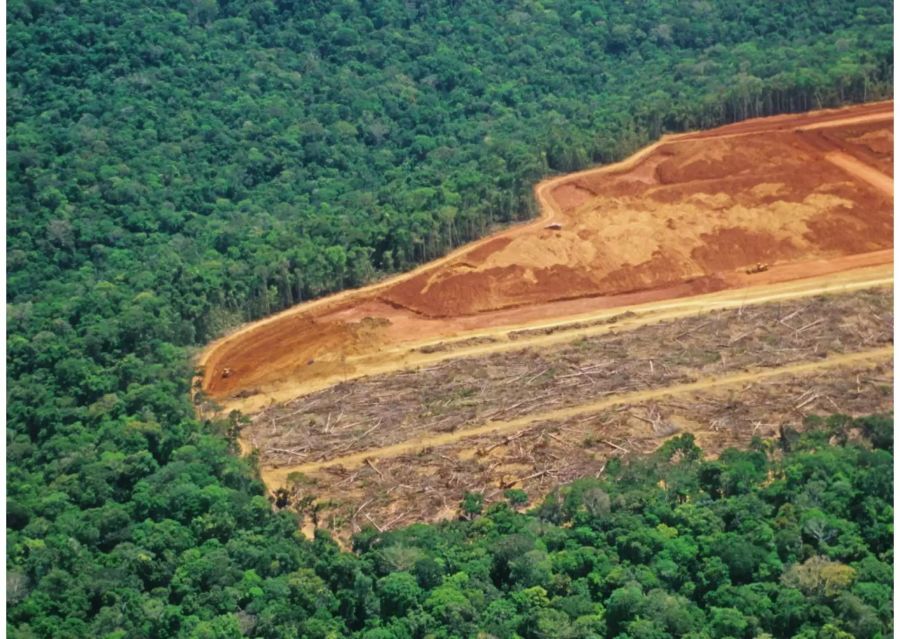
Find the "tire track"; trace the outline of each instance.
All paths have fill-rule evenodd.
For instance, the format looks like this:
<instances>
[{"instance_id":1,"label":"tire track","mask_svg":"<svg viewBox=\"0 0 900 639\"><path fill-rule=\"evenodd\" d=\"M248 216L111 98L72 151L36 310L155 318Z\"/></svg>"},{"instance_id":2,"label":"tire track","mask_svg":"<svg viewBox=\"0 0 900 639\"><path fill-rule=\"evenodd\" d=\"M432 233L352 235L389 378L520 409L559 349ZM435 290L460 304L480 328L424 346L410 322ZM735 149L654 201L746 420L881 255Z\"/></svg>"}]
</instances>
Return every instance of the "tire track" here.
<instances>
[{"instance_id":1,"label":"tire track","mask_svg":"<svg viewBox=\"0 0 900 639\"><path fill-rule=\"evenodd\" d=\"M848 173L874 187L887 196L892 198L894 193L893 178L870 166L864 163L850 155L839 151L833 151L823 155L826 160L842 169Z\"/></svg>"}]
</instances>

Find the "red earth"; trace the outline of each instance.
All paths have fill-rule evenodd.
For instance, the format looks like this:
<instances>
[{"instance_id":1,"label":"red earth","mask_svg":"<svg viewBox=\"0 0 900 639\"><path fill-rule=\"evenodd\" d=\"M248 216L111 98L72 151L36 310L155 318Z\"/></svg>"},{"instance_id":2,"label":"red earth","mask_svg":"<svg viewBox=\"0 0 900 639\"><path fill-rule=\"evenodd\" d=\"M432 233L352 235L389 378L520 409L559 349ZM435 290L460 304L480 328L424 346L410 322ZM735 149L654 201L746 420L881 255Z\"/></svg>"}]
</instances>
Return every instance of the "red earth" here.
<instances>
[{"instance_id":1,"label":"red earth","mask_svg":"<svg viewBox=\"0 0 900 639\"><path fill-rule=\"evenodd\" d=\"M861 265L892 261L893 217L893 103L885 102L842 109L751 120L711 130L667 137L620 163L547 180L535 186L543 215L531 223L509 229L462 248L441 259L375 285L305 304L245 327L211 345L201 357L203 391L215 400L263 394L268 387L341 372L349 357L431 337L438 338L485 326L513 325L597 309L819 275ZM748 273L765 264L766 272Z\"/></svg>"}]
</instances>

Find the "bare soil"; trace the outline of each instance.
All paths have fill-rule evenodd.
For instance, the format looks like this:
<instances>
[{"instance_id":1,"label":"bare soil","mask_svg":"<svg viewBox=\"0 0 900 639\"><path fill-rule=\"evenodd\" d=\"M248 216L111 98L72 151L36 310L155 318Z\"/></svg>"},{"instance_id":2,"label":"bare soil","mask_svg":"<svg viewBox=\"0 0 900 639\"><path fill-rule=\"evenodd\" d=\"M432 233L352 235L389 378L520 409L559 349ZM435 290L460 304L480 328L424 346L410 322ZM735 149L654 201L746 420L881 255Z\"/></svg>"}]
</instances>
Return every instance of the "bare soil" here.
<instances>
[{"instance_id":1,"label":"bare soil","mask_svg":"<svg viewBox=\"0 0 900 639\"><path fill-rule=\"evenodd\" d=\"M368 288L302 306L246 328L214 344L201 357L203 391L214 398L261 395L272 386L339 375L347 359L388 349L391 345L430 336L452 335L464 323L471 325L521 324L525 318L566 316L578 299L597 307L676 297L805 277L842 268L860 258L879 264L892 261L892 179L883 171L892 165L892 102L825 112L754 120L714 130L667 138L619 164L544 181L535 190L544 210L541 219L477 243L411 273ZM770 271L749 277L745 271L760 261L771 265ZM549 221L562 225L559 231L544 228Z\"/></svg>"},{"instance_id":2,"label":"bare soil","mask_svg":"<svg viewBox=\"0 0 900 639\"><path fill-rule=\"evenodd\" d=\"M891 189L873 188L871 174L850 163L830 146L821 149L807 141L813 133L780 132L767 135L679 140L664 144L633 170L619 174L594 174L572 180L587 201L562 210L555 218L562 230L541 229L515 238L485 255L466 254L453 264L418 275L380 294L382 300L431 318L476 313L557 300L670 287L691 279L696 285L695 293L727 286L720 274L738 271L761 262L769 265L818 257L863 253L888 248L892 229ZM871 167L871 171L892 185L892 180ZM552 192L571 188L569 181ZM643 170L648 177L634 179Z\"/></svg>"}]
</instances>

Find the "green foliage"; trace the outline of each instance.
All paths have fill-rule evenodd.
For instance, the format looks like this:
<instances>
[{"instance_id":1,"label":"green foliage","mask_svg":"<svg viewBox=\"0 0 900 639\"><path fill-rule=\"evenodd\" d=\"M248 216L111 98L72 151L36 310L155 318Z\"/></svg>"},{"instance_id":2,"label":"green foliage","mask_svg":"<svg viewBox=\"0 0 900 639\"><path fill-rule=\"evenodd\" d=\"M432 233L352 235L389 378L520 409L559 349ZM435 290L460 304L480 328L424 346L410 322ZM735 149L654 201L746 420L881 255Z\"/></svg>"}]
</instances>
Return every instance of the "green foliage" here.
<instances>
[{"instance_id":1,"label":"green foliage","mask_svg":"<svg viewBox=\"0 0 900 639\"><path fill-rule=\"evenodd\" d=\"M417 605L422 595L422 591L414 576L405 572L396 572L388 575L379 580L377 589L380 597L382 617L400 617L404 616Z\"/></svg>"},{"instance_id":2,"label":"green foliage","mask_svg":"<svg viewBox=\"0 0 900 639\"><path fill-rule=\"evenodd\" d=\"M425 534L391 533L361 555L364 562L395 547L451 562L459 573L423 593L425 610L438 621L439 631L466 636L476 628L498 636L545 637L660 637L687 636L749 639L756 636L883 636L892 629L890 548L880 551L865 541L875 523L855 520L854 507L863 494L856 488L887 469L863 461L882 452L865 439L853 441L848 435L861 432L864 423L885 417L827 422L827 431L799 432L790 452L726 450L716 462L701 462L702 454L688 438L677 438L664 444L659 454L629 461L607 480L580 480L556 490L530 515L493 507L477 522L448 522ZM876 499L890 513L891 490ZM784 531L795 534L798 543L785 545ZM700 481L715 467L717 482ZM831 437L846 443L838 446L821 445ZM587 509L602 494L602 508ZM412 588L414 579L396 572L407 585ZM492 602L483 608L474 602L483 598ZM814 533L823 539L820 545L807 535Z\"/></svg>"},{"instance_id":3,"label":"green foliage","mask_svg":"<svg viewBox=\"0 0 900 639\"><path fill-rule=\"evenodd\" d=\"M509 489L504 492L504 495L508 501L512 506L521 506L528 503L528 496L526 492L520 489Z\"/></svg>"},{"instance_id":4,"label":"green foliage","mask_svg":"<svg viewBox=\"0 0 900 639\"><path fill-rule=\"evenodd\" d=\"M748 633L885 636L891 631L892 418L874 417L855 424L875 449L824 446L793 435L783 462L756 451L701 463L692 441L682 438L644 465L607 467L617 482L583 481L561 490L533 516L491 508L469 495L465 511L479 520L359 536L350 555L320 533L312 543L298 538L296 516L272 508L252 464L232 455L243 420L238 414L213 423L198 422L190 402L190 349L249 319L428 260L493 228L533 215L532 184L547 173L620 158L664 131L703 127L751 116L842 104L891 95L892 53L891 4L878 0L804 4L763 2L631 3L564 0L547 3L195 1L53 3L18 0L8 2L7 399L7 631L14 637L468 637L484 630L499 636L583 637L711 631L709 610L742 610ZM811 589L808 580L761 594L726 590L774 583L815 556L844 567ZM741 624L722 612L714 627L730 633Z\"/></svg>"},{"instance_id":5,"label":"green foliage","mask_svg":"<svg viewBox=\"0 0 900 639\"><path fill-rule=\"evenodd\" d=\"M465 494L465 495L460 505L461 510L464 516L471 518L481 513L483 508L484 498L483 494L479 493L469 492Z\"/></svg>"},{"instance_id":6,"label":"green foliage","mask_svg":"<svg viewBox=\"0 0 900 639\"><path fill-rule=\"evenodd\" d=\"M94 596L121 602L147 591L136 621L153 636L292 636L288 628L299 628L303 636L416 637L466 637L480 633L531 638L707 636L711 638L775 636L879 637L889 634L893 623L891 550L877 551L865 541L878 520L854 519L853 511L870 474L883 474L886 468L865 461L884 452L863 439L850 444L849 432L860 433L868 419L831 424L829 434L847 443L823 448L820 432L800 433L788 453L726 450L715 463L719 477L740 477L740 490L721 490L698 480L712 466L697 455L670 455L685 439L665 443L662 454L631 460L607 480L579 480L547 497L558 522L547 523L543 506L530 515L493 507L479 518L359 537L358 556L341 553L322 533L308 545L289 538L296 523L282 514L272 515L265 501L250 499L251 521L270 519L268 534L246 532L251 522L236 523L208 528L216 500L236 497L218 483L200 480L198 461L215 452L231 463L225 440L206 438L175 450L168 468L194 478L196 488L178 487L176 519L150 517L131 525L114 510L90 520L92 527L58 514L56 524L92 545L125 526L129 541L113 541L108 561L126 573L97 572L88 589L73 577L91 568L71 561L70 543L38 538L31 514L19 514L26 537L14 532L13 569L7 579L13 623L35 634L48 629L67 637L61 621L89 613ZM148 512L170 510L168 486L150 479L134 499ZM102 605L94 623L115 630L123 621ZM800 541L783 560L780 532L794 530ZM892 489L870 498L889 514ZM60 506L53 500L26 509L35 515ZM43 624L32 614L52 611ZM132 574L130 590L121 579Z\"/></svg>"}]
</instances>

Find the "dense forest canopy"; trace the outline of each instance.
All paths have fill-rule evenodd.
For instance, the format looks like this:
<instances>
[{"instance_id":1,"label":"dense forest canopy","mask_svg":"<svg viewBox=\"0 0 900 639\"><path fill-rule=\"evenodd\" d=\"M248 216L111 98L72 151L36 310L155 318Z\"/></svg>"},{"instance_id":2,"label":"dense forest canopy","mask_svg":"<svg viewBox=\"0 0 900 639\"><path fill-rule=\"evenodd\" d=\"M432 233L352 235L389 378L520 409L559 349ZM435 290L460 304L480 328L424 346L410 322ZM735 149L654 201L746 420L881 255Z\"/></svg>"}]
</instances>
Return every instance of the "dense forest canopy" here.
<instances>
[{"instance_id":1,"label":"dense forest canopy","mask_svg":"<svg viewBox=\"0 0 900 639\"><path fill-rule=\"evenodd\" d=\"M375 274L429 259L499 223L528 217L533 211L530 186L543 175L619 158L665 131L706 127L747 117L884 97L891 92L892 34L890 2L478 2L124 2L119 0L84 3L9 2L9 289L16 302L59 293L55 283L74 277L82 287L123 278L134 291L150 291L166 300L178 317L178 341L204 340L224 326L263 315L310 296L363 283Z\"/></svg>"},{"instance_id":2,"label":"dense forest canopy","mask_svg":"<svg viewBox=\"0 0 900 639\"><path fill-rule=\"evenodd\" d=\"M805 450L782 460L757 450L705 465L688 446L685 460L640 471L678 474L679 493L633 473L591 489L591 513L565 505L577 485L530 517L503 509L463 522L359 539L360 556L340 552L324 535L311 544L298 539L294 515L273 511L251 462L233 457L235 422L197 422L188 398L191 348L247 319L429 259L494 227L533 215L532 184L544 175L619 158L663 132L710 126L748 117L888 97L892 91L892 5L887 1L795 2L700 0L693 2L480 1L177 2L11 0L7 5L8 101L7 299L8 631L13 637L306 637L471 636L478 628L499 636L756 636L887 636L890 632L890 446ZM682 560L696 545L699 564Z\"/></svg>"}]
</instances>

